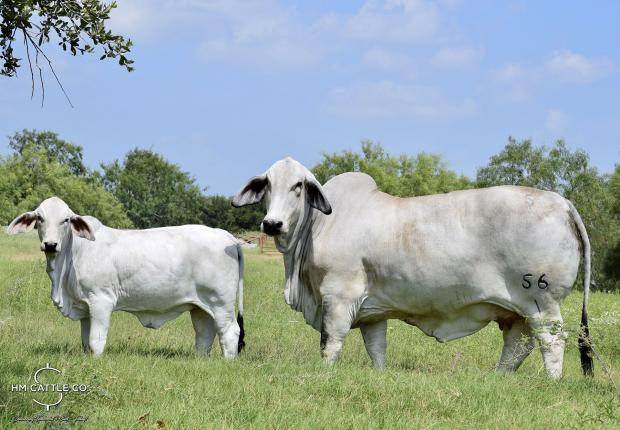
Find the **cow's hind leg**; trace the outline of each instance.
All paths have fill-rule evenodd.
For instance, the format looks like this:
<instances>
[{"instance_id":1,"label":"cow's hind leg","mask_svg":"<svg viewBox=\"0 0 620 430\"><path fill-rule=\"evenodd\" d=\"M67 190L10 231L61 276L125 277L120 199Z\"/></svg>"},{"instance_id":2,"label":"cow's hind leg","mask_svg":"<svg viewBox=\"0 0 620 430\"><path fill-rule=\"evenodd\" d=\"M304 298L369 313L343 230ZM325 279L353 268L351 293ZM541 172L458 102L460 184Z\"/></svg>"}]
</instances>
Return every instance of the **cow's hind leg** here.
<instances>
[{"instance_id":1,"label":"cow's hind leg","mask_svg":"<svg viewBox=\"0 0 620 430\"><path fill-rule=\"evenodd\" d=\"M376 368L383 369L385 365L385 355L387 343L386 341L387 325L387 320L372 324L362 325L360 328L366 349L373 363Z\"/></svg>"},{"instance_id":2,"label":"cow's hind leg","mask_svg":"<svg viewBox=\"0 0 620 430\"><path fill-rule=\"evenodd\" d=\"M82 347L84 352L88 353L90 349L89 346L90 323L90 317L85 317L80 320L81 336Z\"/></svg>"},{"instance_id":3,"label":"cow's hind leg","mask_svg":"<svg viewBox=\"0 0 620 430\"><path fill-rule=\"evenodd\" d=\"M504 344L500 360L497 366L497 370L501 372L511 372L516 371L528 355L530 354L534 347L534 338L525 319L521 318L514 321L511 326L503 326L503 334Z\"/></svg>"},{"instance_id":4,"label":"cow's hind leg","mask_svg":"<svg viewBox=\"0 0 620 430\"><path fill-rule=\"evenodd\" d=\"M557 312L551 313L542 313L538 316L530 318L527 321L533 334L539 342L545 369L550 377L554 379L558 379L562 376L563 362L565 343L565 334L563 330L563 321L558 308Z\"/></svg>"},{"instance_id":5,"label":"cow's hind leg","mask_svg":"<svg viewBox=\"0 0 620 430\"><path fill-rule=\"evenodd\" d=\"M193 326L195 331L195 343L196 353L201 356L207 356L210 352L215 337L217 332L214 320L208 313L201 309L196 308L190 311Z\"/></svg>"},{"instance_id":6,"label":"cow's hind leg","mask_svg":"<svg viewBox=\"0 0 620 430\"><path fill-rule=\"evenodd\" d=\"M232 314L227 312L222 315L215 314L214 321L218 336L221 349L225 358L233 358L238 356L238 345L240 333L240 328L234 316L234 310Z\"/></svg>"},{"instance_id":7,"label":"cow's hind leg","mask_svg":"<svg viewBox=\"0 0 620 430\"><path fill-rule=\"evenodd\" d=\"M95 298L91 301L90 308L90 324L89 337L88 341L90 350L95 357L100 356L103 352L105 348L111 315L113 308L113 304L106 301L101 301Z\"/></svg>"}]
</instances>

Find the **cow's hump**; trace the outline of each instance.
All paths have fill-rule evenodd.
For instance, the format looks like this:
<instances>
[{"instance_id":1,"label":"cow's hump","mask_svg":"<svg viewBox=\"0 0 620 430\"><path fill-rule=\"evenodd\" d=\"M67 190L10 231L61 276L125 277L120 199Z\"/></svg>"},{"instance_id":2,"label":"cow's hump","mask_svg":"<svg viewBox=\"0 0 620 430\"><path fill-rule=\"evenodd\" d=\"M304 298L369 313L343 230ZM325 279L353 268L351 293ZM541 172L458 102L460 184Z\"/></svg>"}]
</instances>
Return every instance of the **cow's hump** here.
<instances>
[{"instance_id":1,"label":"cow's hump","mask_svg":"<svg viewBox=\"0 0 620 430\"><path fill-rule=\"evenodd\" d=\"M364 173L358 172L347 172L342 174L338 175L326 182L323 188L329 192L345 191L354 193L367 192L373 191L377 189L377 185L374 179L370 176Z\"/></svg>"}]
</instances>

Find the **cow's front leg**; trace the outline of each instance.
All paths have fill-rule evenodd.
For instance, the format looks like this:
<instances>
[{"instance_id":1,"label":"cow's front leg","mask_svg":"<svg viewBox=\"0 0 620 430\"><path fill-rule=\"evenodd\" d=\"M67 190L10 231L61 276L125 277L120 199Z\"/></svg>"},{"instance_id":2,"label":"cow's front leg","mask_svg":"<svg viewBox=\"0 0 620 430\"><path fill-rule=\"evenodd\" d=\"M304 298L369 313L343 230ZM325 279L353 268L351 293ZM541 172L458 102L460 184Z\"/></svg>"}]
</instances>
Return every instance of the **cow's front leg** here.
<instances>
[{"instance_id":1,"label":"cow's front leg","mask_svg":"<svg viewBox=\"0 0 620 430\"><path fill-rule=\"evenodd\" d=\"M85 317L80 320L81 336L82 347L85 354L89 352L89 345L90 323L90 317Z\"/></svg>"},{"instance_id":2,"label":"cow's front leg","mask_svg":"<svg viewBox=\"0 0 620 430\"><path fill-rule=\"evenodd\" d=\"M336 302L323 300L323 312L320 344L321 348L321 355L327 364L332 365L336 360L341 350L348 331L350 330L352 317L350 310L350 306Z\"/></svg>"},{"instance_id":3,"label":"cow's front leg","mask_svg":"<svg viewBox=\"0 0 620 430\"><path fill-rule=\"evenodd\" d=\"M375 367L379 369L383 369L385 365L385 355L387 343L386 339L387 329L387 321L385 320L372 324L362 325L360 328L366 349Z\"/></svg>"},{"instance_id":4,"label":"cow's front leg","mask_svg":"<svg viewBox=\"0 0 620 430\"><path fill-rule=\"evenodd\" d=\"M110 320L113 309L113 304L108 301L103 301L96 299L92 299L90 306L90 326L88 343L90 350L95 357L99 356L103 353L106 343Z\"/></svg>"}]
</instances>

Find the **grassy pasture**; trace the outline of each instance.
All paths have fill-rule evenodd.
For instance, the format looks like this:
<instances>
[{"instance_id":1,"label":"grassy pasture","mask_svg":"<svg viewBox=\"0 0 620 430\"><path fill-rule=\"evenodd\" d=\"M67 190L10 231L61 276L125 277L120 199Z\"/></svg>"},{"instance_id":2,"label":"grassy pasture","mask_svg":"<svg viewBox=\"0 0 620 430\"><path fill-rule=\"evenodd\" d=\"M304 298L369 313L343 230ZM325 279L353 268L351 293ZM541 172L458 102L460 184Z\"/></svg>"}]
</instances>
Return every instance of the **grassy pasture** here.
<instances>
[{"instance_id":1,"label":"grassy pasture","mask_svg":"<svg viewBox=\"0 0 620 430\"><path fill-rule=\"evenodd\" d=\"M351 331L338 364L328 369L319 358L319 334L303 323L302 317L285 306L282 296L283 265L279 256L264 256L253 250L246 251L246 349L238 361L223 361L217 345L208 360L193 356L193 331L188 313L157 330L146 329L130 314L114 313L105 356L96 360L81 353L78 323L62 317L49 298L50 285L35 235L9 237L0 233L0 428L60 427L110 428L330 428L414 428L418 429L471 428L620 428L620 401L597 361L594 380L581 377L575 333L579 317L581 293L573 293L563 305L563 314L570 333L565 360L565 377L557 383L545 377L539 352L535 351L516 374L502 375L493 371L501 349L501 334L494 323L472 336L443 345L399 321L389 322L387 370L373 371L357 330ZM47 414L89 416L85 424L13 423L14 417L46 413L32 401L36 394L10 392L11 383L32 383L32 373L47 363L63 371L62 381L88 384L91 388L84 394L71 393ZM605 359L619 386L620 350L620 294L592 294L590 310L592 331L598 353Z\"/></svg>"}]
</instances>

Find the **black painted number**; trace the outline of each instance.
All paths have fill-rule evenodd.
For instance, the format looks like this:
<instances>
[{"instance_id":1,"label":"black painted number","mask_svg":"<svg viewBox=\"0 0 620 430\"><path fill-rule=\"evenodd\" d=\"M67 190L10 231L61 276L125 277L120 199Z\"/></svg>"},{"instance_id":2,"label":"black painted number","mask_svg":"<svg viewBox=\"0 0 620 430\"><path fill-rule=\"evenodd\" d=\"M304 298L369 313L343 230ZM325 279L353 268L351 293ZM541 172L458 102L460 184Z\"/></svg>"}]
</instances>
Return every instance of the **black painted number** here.
<instances>
[{"instance_id":1,"label":"black painted number","mask_svg":"<svg viewBox=\"0 0 620 430\"><path fill-rule=\"evenodd\" d=\"M529 278L530 278L535 275L528 273L524 275L523 276L522 288L529 289L532 285L532 284ZM546 274L543 273L539 278L537 284L540 289L544 289L548 288L549 284L547 280L545 280L545 278Z\"/></svg>"},{"instance_id":2,"label":"black painted number","mask_svg":"<svg viewBox=\"0 0 620 430\"><path fill-rule=\"evenodd\" d=\"M542 274L538 281L538 287L541 289L545 289L549 286L548 282L543 278L547 275L543 274Z\"/></svg>"}]
</instances>

